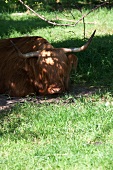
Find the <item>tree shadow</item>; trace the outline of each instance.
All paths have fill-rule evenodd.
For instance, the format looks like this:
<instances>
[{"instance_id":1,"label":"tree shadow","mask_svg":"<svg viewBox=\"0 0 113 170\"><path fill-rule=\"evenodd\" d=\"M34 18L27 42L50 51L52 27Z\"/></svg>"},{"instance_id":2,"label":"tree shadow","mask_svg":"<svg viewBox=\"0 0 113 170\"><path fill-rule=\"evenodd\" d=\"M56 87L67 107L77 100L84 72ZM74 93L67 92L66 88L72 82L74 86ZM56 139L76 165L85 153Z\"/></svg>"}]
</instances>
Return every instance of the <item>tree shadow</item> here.
<instances>
[{"instance_id":1,"label":"tree shadow","mask_svg":"<svg viewBox=\"0 0 113 170\"><path fill-rule=\"evenodd\" d=\"M96 36L96 34L91 44L86 51L81 52L76 54L78 58L78 66L76 74L72 73L71 77L71 81L78 85L81 84L85 85L89 85L99 87L103 86L104 87L111 88L113 85L113 35L100 36ZM77 40L73 40L63 41L56 44L54 42L53 45L55 47L64 47L64 43L65 45L65 47L78 47L84 44L86 42L79 39L75 39Z\"/></svg>"}]
</instances>

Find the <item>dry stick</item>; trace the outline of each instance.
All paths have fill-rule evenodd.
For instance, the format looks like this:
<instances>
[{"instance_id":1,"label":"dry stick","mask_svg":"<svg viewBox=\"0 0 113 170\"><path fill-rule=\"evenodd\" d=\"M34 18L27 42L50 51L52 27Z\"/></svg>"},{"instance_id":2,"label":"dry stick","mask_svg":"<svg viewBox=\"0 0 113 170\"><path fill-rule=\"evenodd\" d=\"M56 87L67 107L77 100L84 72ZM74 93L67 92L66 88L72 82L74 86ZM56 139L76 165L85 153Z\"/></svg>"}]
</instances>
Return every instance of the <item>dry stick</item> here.
<instances>
[{"instance_id":1,"label":"dry stick","mask_svg":"<svg viewBox=\"0 0 113 170\"><path fill-rule=\"evenodd\" d=\"M86 27L85 23L86 24L85 20L85 16L83 19L83 23L84 33L83 32L84 36L84 41L85 39L85 25ZM81 8L77 7L79 6L77 4L76 6L78 10L81 14L82 16L82 12Z\"/></svg>"},{"instance_id":2,"label":"dry stick","mask_svg":"<svg viewBox=\"0 0 113 170\"><path fill-rule=\"evenodd\" d=\"M74 22L75 24L75 20L69 19L71 20L63 18L58 18L57 15L55 19L51 19L51 21L59 21L72 22L73 23ZM84 22L87 24L97 24L97 22L95 21L93 22ZM84 21L79 22L82 23Z\"/></svg>"},{"instance_id":3,"label":"dry stick","mask_svg":"<svg viewBox=\"0 0 113 170\"><path fill-rule=\"evenodd\" d=\"M83 22L84 34L84 41L85 39L85 34L86 26L85 17L83 18ZM81 13L82 13L82 12L81 11Z\"/></svg>"},{"instance_id":4,"label":"dry stick","mask_svg":"<svg viewBox=\"0 0 113 170\"><path fill-rule=\"evenodd\" d=\"M85 18L83 18L83 22L84 32L84 41L85 39L85 30L86 26L85 28L86 24L85 26L86 22L85 24Z\"/></svg>"},{"instance_id":5,"label":"dry stick","mask_svg":"<svg viewBox=\"0 0 113 170\"><path fill-rule=\"evenodd\" d=\"M73 18L74 20L75 18L72 12L70 10L71 15Z\"/></svg>"},{"instance_id":6,"label":"dry stick","mask_svg":"<svg viewBox=\"0 0 113 170\"><path fill-rule=\"evenodd\" d=\"M27 9L31 11L37 16L41 19L45 21L50 24L57 26L73 26L75 25L67 24L59 24L55 22L53 22L47 19L43 16L37 13L27 5L25 4L24 3L22 0L17 0L24 5Z\"/></svg>"},{"instance_id":7,"label":"dry stick","mask_svg":"<svg viewBox=\"0 0 113 170\"><path fill-rule=\"evenodd\" d=\"M55 26L74 26L78 24L82 19L83 21L83 17L84 18L88 15L93 11L104 5L108 3L109 2L104 2L103 4L99 5L91 10L86 14L85 14L74 24L59 24L55 22L53 22L47 19L43 16L37 13L27 5L21 0L18 0L20 3L24 5L27 9L31 11L37 16L41 19L45 21L50 24L54 25Z\"/></svg>"},{"instance_id":8,"label":"dry stick","mask_svg":"<svg viewBox=\"0 0 113 170\"><path fill-rule=\"evenodd\" d=\"M60 18L56 17L56 19L52 19L51 21L56 21L56 20L60 21L73 22L75 23L75 20L71 20ZM97 24L97 22L86 22L84 23L91 24Z\"/></svg>"}]
</instances>

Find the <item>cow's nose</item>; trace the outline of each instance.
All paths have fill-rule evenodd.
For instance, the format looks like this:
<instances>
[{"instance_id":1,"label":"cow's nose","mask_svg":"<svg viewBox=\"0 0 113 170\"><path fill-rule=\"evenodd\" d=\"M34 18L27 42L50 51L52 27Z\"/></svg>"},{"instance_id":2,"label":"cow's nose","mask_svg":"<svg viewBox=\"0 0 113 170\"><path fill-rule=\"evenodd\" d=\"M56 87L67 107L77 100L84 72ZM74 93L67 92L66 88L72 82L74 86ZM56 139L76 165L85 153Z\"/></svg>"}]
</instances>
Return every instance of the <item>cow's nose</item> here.
<instances>
[{"instance_id":1,"label":"cow's nose","mask_svg":"<svg viewBox=\"0 0 113 170\"><path fill-rule=\"evenodd\" d=\"M60 93L64 90L62 88L58 87L49 87L48 90L49 95L50 94Z\"/></svg>"}]
</instances>

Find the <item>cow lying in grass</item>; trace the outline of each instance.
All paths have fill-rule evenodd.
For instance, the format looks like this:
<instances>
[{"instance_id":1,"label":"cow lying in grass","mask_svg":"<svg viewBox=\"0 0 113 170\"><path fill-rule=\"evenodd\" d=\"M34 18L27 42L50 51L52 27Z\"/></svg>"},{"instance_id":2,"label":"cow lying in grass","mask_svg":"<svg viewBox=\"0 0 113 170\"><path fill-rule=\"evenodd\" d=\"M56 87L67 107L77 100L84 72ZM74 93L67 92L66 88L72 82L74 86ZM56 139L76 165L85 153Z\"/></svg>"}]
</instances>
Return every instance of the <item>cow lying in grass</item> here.
<instances>
[{"instance_id":1,"label":"cow lying in grass","mask_svg":"<svg viewBox=\"0 0 113 170\"><path fill-rule=\"evenodd\" d=\"M77 57L69 52L79 52L85 50L89 45L95 33L95 30L94 32L89 39L86 44L79 48L55 48L45 39L41 37L36 36L28 37L10 38L8 39L0 40L0 93L3 93L8 94L11 96L16 96L20 97L25 96L31 94L44 94L42 95L49 94L60 93L65 91L68 90L69 78L72 67L76 68L77 66Z\"/></svg>"}]
</instances>

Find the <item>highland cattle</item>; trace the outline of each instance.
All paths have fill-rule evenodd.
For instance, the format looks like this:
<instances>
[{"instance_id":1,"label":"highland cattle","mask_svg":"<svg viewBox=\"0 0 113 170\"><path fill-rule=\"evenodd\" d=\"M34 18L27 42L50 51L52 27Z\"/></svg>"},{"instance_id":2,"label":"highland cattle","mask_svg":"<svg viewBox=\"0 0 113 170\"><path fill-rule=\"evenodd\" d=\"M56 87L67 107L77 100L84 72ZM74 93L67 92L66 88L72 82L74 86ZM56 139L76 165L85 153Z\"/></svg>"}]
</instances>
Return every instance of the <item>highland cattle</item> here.
<instances>
[{"instance_id":1,"label":"highland cattle","mask_svg":"<svg viewBox=\"0 0 113 170\"><path fill-rule=\"evenodd\" d=\"M69 89L69 81L70 73L73 66L76 70L78 60L74 53L78 52L83 51L88 47L94 36L95 32L95 30L89 39L86 43L86 44L78 48L55 48L45 39L41 37L36 36L26 37L12 38L0 40L0 93L9 94L10 96L21 97L32 94L36 94L36 95L40 94L44 95L49 94L60 93L64 92Z\"/></svg>"}]
</instances>

